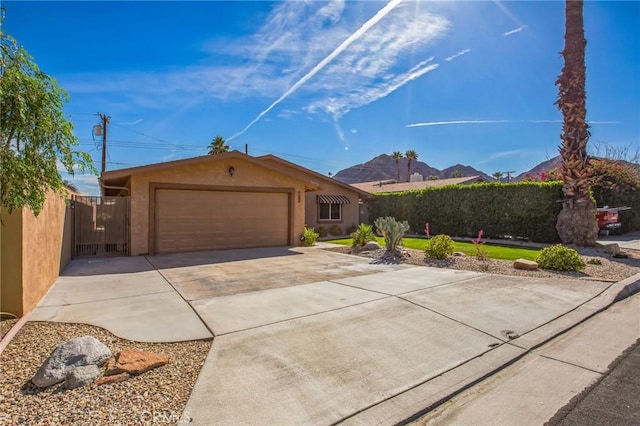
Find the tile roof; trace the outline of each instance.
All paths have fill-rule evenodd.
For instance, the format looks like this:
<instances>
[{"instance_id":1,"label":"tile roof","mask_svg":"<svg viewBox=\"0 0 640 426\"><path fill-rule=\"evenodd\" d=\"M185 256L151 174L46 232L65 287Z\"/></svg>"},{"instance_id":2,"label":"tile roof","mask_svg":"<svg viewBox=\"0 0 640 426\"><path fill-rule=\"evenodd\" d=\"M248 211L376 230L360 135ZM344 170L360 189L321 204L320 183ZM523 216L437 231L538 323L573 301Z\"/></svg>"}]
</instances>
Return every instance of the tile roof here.
<instances>
[{"instance_id":1,"label":"tile roof","mask_svg":"<svg viewBox=\"0 0 640 426\"><path fill-rule=\"evenodd\" d=\"M366 182L356 183L352 183L351 185L362 190L372 193L399 192L411 190L416 190L434 187L439 187L448 185L467 184L482 182L486 182L486 179L480 176L468 176L470 177L451 178L431 180L427 180L416 182L400 182L398 183L394 180L387 180Z\"/></svg>"}]
</instances>

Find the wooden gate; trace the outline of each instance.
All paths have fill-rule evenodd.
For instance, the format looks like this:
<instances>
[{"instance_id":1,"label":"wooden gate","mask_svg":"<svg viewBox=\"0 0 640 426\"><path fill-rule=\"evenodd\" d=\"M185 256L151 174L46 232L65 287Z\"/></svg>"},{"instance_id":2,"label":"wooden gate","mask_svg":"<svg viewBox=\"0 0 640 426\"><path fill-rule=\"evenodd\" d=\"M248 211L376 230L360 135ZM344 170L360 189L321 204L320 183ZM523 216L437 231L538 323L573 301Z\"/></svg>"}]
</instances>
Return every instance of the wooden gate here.
<instances>
[{"instance_id":1,"label":"wooden gate","mask_svg":"<svg viewBox=\"0 0 640 426\"><path fill-rule=\"evenodd\" d=\"M90 256L130 256L130 197L74 196L72 203L74 224L73 229L73 238L74 242L73 251L73 257Z\"/></svg>"}]
</instances>

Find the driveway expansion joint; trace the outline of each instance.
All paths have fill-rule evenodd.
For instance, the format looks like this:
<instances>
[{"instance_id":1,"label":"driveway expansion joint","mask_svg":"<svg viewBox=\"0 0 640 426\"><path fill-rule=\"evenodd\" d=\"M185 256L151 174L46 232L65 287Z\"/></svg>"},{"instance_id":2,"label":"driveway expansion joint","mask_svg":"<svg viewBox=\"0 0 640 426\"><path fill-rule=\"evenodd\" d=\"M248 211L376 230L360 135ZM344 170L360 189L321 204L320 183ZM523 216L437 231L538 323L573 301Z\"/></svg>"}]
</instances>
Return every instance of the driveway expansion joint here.
<instances>
[{"instance_id":1,"label":"driveway expansion joint","mask_svg":"<svg viewBox=\"0 0 640 426\"><path fill-rule=\"evenodd\" d=\"M147 258L149 257L145 255L144 257L150 265L154 267L158 273L163 279L164 281L168 283L173 290L189 307L197 317L202 324L209 332L215 341L216 334L214 332L204 320L201 316L189 301L178 291L170 280L168 280L161 270L156 268L154 264Z\"/></svg>"}]
</instances>

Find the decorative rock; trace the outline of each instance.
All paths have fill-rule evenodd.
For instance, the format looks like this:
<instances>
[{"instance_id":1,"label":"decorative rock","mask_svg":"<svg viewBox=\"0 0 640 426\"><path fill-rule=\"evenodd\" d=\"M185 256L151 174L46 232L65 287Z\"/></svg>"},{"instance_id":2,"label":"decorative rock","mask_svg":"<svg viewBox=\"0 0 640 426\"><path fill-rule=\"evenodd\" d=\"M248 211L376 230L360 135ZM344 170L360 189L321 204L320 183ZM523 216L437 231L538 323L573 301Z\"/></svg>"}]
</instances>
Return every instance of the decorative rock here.
<instances>
[{"instance_id":1,"label":"decorative rock","mask_svg":"<svg viewBox=\"0 0 640 426\"><path fill-rule=\"evenodd\" d=\"M619 245L617 243L614 243L610 244L606 244L604 247L604 251L609 254L613 256L619 255L621 253Z\"/></svg>"},{"instance_id":2,"label":"decorative rock","mask_svg":"<svg viewBox=\"0 0 640 426\"><path fill-rule=\"evenodd\" d=\"M462 252L458 251L456 251L452 253L452 256L459 257L466 257L466 254Z\"/></svg>"},{"instance_id":3,"label":"decorative rock","mask_svg":"<svg viewBox=\"0 0 640 426\"><path fill-rule=\"evenodd\" d=\"M128 379L130 376L128 373L124 372L122 373L109 376L105 376L98 378L95 382L96 385L101 385L121 382Z\"/></svg>"},{"instance_id":4,"label":"decorative rock","mask_svg":"<svg viewBox=\"0 0 640 426\"><path fill-rule=\"evenodd\" d=\"M523 259L517 259L514 263L513 265L514 269L525 270L537 270L538 266L537 262Z\"/></svg>"},{"instance_id":5,"label":"decorative rock","mask_svg":"<svg viewBox=\"0 0 640 426\"><path fill-rule=\"evenodd\" d=\"M366 243L364 247L365 250L376 250L381 249L381 246L375 241L370 241Z\"/></svg>"},{"instance_id":6,"label":"decorative rock","mask_svg":"<svg viewBox=\"0 0 640 426\"><path fill-rule=\"evenodd\" d=\"M112 356L110 349L92 336L84 336L72 339L57 346L32 379L33 384L40 388L45 388L64 381L68 370L74 367L90 365L99 365L103 363Z\"/></svg>"},{"instance_id":7,"label":"decorative rock","mask_svg":"<svg viewBox=\"0 0 640 426\"><path fill-rule=\"evenodd\" d=\"M114 358L109 359L104 376L110 376L126 372L132 375L138 375L157 367L167 364L168 360L168 356L160 354L156 354L148 352L136 350L123 350Z\"/></svg>"},{"instance_id":8,"label":"decorative rock","mask_svg":"<svg viewBox=\"0 0 640 426\"><path fill-rule=\"evenodd\" d=\"M102 374L101 368L94 364L90 364L90 365L75 367L72 368L67 371L64 384L67 389L72 389L87 385L91 383Z\"/></svg>"}]
</instances>

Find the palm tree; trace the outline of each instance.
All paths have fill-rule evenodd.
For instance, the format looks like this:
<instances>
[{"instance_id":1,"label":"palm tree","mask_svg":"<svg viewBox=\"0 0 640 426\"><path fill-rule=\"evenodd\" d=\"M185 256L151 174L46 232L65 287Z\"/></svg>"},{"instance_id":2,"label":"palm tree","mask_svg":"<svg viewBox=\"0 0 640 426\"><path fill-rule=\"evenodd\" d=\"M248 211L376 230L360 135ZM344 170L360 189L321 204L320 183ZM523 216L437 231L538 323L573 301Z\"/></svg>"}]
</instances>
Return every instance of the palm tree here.
<instances>
[{"instance_id":1,"label":"palm tree","mask_svg":"<svg viewBox=\"0 0 640 426\"><path fill-rule=\"evenodd\" d=\"M226 143L224 137L217 135L212 140L208 147L208 153L209 155L221 153L228 152L230 147Z\"/></svg>"},{"instance_id":2,"label":"palm tree","mask_svg":"<svg viewBox=\"0 0 640 426\"><path fill-rule=\"evenodd\" d=\"M397 182L400 182L400 178L399 161L403 156L404 155L400 152L398 151L394 151L391 157L395 160L397 176Z\"/></svg>"},{"instance_id":3,"label":"palm tree","mask_svg":"<svg viewBox=\"0 0 640 426\"><path fill-rule=\"evenodd\" d=\"M404 155L408 160L408 165L407 182L411 181L410 180L410 174L411 164L413 160L417 160L418 158L418 154L413 150L407 150Z\"/></svg>"},{"instance_id":4,"label":"palm tree","mask_svg":"<svg viewBox=\"0 0 640 426\"><path fill-rule=\"evenodd\" d=\"M555 84L559 86L556 104L563 115L563 124L562 143L559 150L562 160L559 173L564 181L562 207L556 225L556 229L563 244L594 245L598 234L598 228L596 218L596 206L589 193L589 185L590 167L586 150L588 139L590 135L586 121L586 104L585 81L586 77L585 54L586 41L584 37L583 16L583 0L565 0L565 46L561 53L564 59L564 66Z\"/></svg>"},{"instance_id":5,"label":"palm tree","mask_svg":"<svg viewBox=\"0 0 640 426\"><path fill-rule=\"evenodd\" d=\"M497 171L492 174L492 175L497 181L501 182L501 180L504 174L504 172Z\"/></svg>"}]
</instances>

